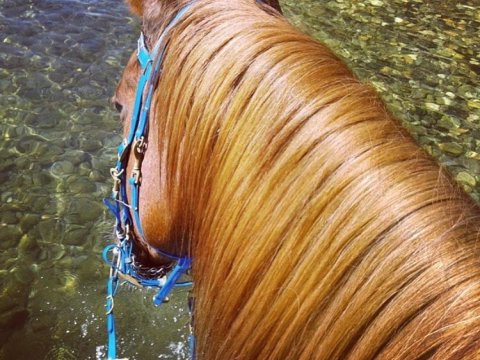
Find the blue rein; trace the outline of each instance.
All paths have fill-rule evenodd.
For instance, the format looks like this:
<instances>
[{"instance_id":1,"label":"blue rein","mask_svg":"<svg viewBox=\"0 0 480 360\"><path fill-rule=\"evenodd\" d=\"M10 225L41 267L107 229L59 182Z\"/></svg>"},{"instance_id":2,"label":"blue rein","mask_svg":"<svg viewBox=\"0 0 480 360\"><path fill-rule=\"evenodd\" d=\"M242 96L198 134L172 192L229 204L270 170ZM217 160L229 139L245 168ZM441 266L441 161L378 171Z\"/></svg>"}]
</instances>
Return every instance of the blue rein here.
<instances>
[{"instance_id":1,"label":"blue rein","mask_svg":"<svg viewBox=\"0 0 480 360\"><path fill-rule=\"evenodd\" d=\"M107 284L107 298L106 302L107 316L108 344L107 359L112 360L117 360L115 316L114 318L114 298L121 282L124 281L139 287L157 288L158 292L154 297L153 302L157 307L166 301L169 294L174 287L192 286L191 282L179 282L180 278L191 268L192 260L188 257L180 257L155 249L159 254L176 262L175 267L167 275L165 271L160 271L158 278L145 277L138 273L134 263L134 245L132 231L134 226L141 238L145 242L144 234L141 223L139 209L139 199L141 180L141 167L146 148L150 107L166 49L165 39L170 30L176 25L190 8L192 3L182 8L170 22L156 44L152 52L148 52L143 33L139 36L137 52L137 58L141 67L141 73L137 86L134 105L129 133L118 148L118 158L115 167L110 170L114 181L111 199L105 199L104 203L115 216L115 228L117 243L106 246L103 252L103 259L110 267L110 273ZM134 158L133 171L128 181L131 191L131 205L127 196L127 164L132 150ZM194 340L192 335L190 340L192 359L194 356Z\"/></svg>"}]
</instances>

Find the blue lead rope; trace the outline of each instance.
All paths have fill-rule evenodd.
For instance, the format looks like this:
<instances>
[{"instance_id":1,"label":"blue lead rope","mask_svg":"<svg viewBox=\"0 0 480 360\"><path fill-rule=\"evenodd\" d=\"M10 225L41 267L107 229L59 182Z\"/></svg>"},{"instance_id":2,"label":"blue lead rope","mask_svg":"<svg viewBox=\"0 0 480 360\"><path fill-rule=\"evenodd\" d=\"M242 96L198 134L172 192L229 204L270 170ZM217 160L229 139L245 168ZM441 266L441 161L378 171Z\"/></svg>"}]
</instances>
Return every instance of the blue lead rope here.
<instances>
[{"instance_id":1,"label":"blue lead rope","mask_svg":"<svg viewBox=\"0 0 480 360\"><path fill-rule=\"evenodd\" d=\"M174 287L192 286L191 282L179 282L181 278L191 267L192 262L189 257L180 257L155 249L160 254L176 262L173 270L166 275L156 279L142 277L137 271L133 263L133 244L131 232L133 225L142 239L146 243L140 219L139 208L139 199L141 179L141 165L146 148L146 144L150 106L152 102L157 80L159 76L166 48L165 38L170 30L176 25L189 9L193 3L189 3L180 10L167 26L151 53L147 49L142 32L138 41L137 58L141 67L141 74L137 86L129 133L118 148L118 159L111 173L114 180L112 199L105 199L104 203L116 218L115 229L118 243L106 246L102 254L103 259L110 267L110 272L107 284L107 297L106 301L108 342L107 356L108 360L117 360L116 331L114 312L114 298L121 283L127 282L136 286L159 289L153 300L155 305L159 306L166 301L167 297ZM126 174L127 163L133 150L134 161L132 174L128 182ZM192 334L189 338L191 357L194 360L194 338ZM127 196L127 181L131 189L132 199L131 205Z\"/></svg>"},{"instance_id":2,"label":"blue lead rope","mask_svg":"<svg viewBox=\"0 0 480 360\"><path fill-rule=\"evenodd\" d=\"M114 312L114 298L120 284L120 278L138 287L156 288L160 289L154 299L154 304L158 306L165 302L168 295L174 287L182 287L191 286L192 282L178 282L181 276L185 274L190 267L191 263L189 259L185 258L180 259L174 268L166 278L156 279L150 279L142 277L137 273L132 265L132 245L129 239L125 238L120 245L108 245L104 250L102 254L104 260L110 267L110 273L107 284L107 299L106 303L107 317L108 345L108 349L107 356L108 360L117 360L116 349L116 330ZM111 260L108 258L110 253L114 254ZM190 350L193 352L192 346Z\"/></svg>"}]
</instances>

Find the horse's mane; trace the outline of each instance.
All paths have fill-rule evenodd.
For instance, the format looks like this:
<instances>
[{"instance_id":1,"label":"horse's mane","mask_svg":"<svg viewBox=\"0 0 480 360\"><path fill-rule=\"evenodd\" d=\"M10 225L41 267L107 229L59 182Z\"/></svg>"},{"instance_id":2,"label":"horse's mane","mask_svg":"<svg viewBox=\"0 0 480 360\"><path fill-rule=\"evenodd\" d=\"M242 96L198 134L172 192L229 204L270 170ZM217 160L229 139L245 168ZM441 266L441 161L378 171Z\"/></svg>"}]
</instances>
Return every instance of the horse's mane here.
<instances>
[{"instance_id":1,"label":"horse's mane","mask_svg":"<svg viewBox=\"0 0 480 360\"><path fill-rule=\"evenodd\" d=\"M167 185L172 221L172 238L184 240L193 255L197 356L202 359L416 359L463 359L480 357L480 256L477 244L480 220L479 207L453 183L443 169L427 156L389 115L373 89L357 80L339 59L324 46L295 30L282 18L259 10L253 0L207 0L196 3L185 19L172 31L154 103L152 130L159 129L159 149L164 166L161 174ZM165 20L146 15L146 31L154 40L162 28L148 28Z\"/></svg>"}]
</instances>

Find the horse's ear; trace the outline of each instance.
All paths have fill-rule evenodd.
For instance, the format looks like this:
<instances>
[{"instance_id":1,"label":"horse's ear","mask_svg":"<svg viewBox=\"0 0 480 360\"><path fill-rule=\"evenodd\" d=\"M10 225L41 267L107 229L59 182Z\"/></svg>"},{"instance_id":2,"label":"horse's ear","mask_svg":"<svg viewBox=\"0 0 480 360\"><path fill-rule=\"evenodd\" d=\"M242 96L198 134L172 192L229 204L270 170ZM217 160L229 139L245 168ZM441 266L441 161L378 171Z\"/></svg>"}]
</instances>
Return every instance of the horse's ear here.
<instances>
[{"instance_id":1,"label":"horse's ear","mask_svg":"<svg viewBox=\"0 0 480 360\"><path fill-rule=\"evenodd\" d=\"M269 5L270 6L275 9L280 13L282 13L282 11L278 0L263 0L262 2Z\"/></svg>"},{"instance_id":2,"label":"horse's ear","mask_svg":"<svg viewBox=\"0 0 480 360\"><path fill-rule=\"evenodd\" d=\"M142 17L143 13L143 0L126 0L126 1L130 8L133 13L140 17Z\"/></svg>"}]
</instances>

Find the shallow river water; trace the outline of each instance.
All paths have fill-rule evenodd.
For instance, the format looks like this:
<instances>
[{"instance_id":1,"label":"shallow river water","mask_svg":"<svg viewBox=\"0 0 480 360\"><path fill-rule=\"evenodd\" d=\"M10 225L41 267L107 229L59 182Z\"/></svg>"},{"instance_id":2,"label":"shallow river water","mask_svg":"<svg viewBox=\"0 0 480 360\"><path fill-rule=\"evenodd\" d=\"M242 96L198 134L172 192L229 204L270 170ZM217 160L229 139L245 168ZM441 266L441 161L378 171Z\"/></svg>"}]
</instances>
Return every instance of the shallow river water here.
<instances>
[{"instance_id":1,"label":"shallow river water","mask_svg":"<svg viewBox=\"0 0 480 360\"><path fill-rule=\"evenodd\" d=\"M115 149L120 140L120 125L109 101L128 56L134 48L139 24L130 17L122 2L111 0L0 0L0 359L101 359L104 355L106 338L104 301L107 268L100 259L101 249L110 241L112 220L101 205L101 199L109 194L111 185L109 171L115 157ZM480 201L480 0L429 2L414 0L370 0L294 1L282 1L286 14L297 26L325 42L350 64L358 76L374 84L391 109L425 149L446 165L462 186L475 200ZM130 359L187 359L186 334L188 323L184 291L175 292L171 302L159 310L151 304L152 293L125 288L120 291L116 304L121 355Z\"/></svg>"}]
</instances>

